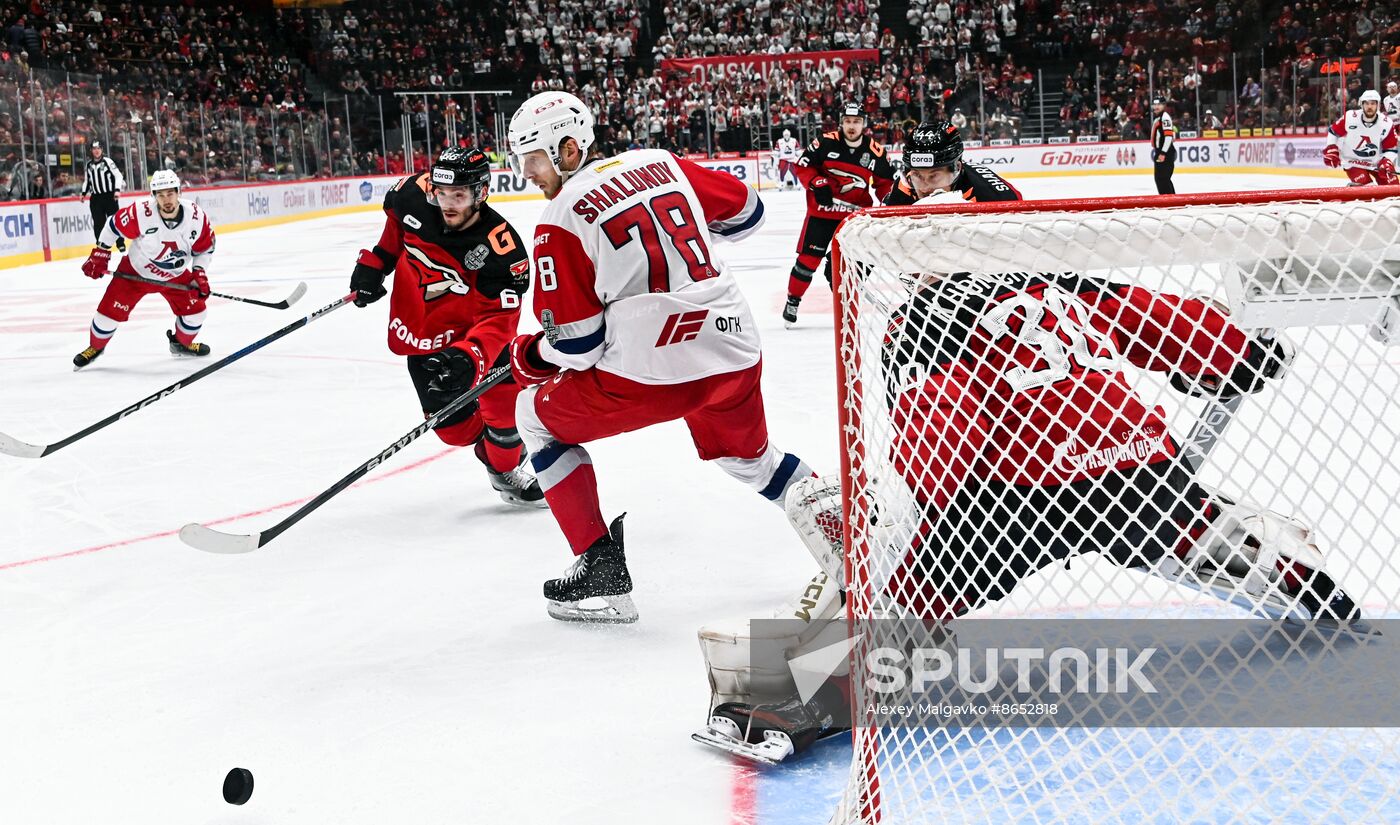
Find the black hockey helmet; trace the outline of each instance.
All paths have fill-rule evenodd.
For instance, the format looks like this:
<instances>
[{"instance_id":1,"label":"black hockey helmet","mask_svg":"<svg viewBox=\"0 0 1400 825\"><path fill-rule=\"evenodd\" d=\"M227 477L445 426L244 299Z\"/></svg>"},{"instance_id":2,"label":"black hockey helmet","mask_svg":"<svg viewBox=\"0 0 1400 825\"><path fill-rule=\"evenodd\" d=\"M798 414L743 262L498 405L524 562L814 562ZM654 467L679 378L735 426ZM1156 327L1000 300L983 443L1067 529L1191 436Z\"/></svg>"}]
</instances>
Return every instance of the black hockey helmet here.
<instances>
[{"instance_id":1,"label":"black hockey helmet","mask_svg":"<svg viewBox=\"0 0 1400 825\"><path fill-rule=\"evenodd\" d=\"M924 121L912 131L904 144L902 161L903 171L907 172L914 169L951 167L961 162L963 155L963 143L958 129L946 120Z\"/></svg>"},{"instance_id":2,"label":"black hockey helmet","mask_svg":"<svg viewBox=\"0 0 1400 825\"><path fill-rule=\"evenodd\" d=\"M442 151L432 165L431 172L431 181L434 185L449 186L464 186L476 189L490 186L490 164L486 154L478 149L450 147Z\"/></svg>"},{"instance_id":3,"label":"black hockey helmet","mask_svg":"<svg viewBox=\"0 0 1400 825\"><path fill-rule=\"evenodd\" d=\"M867 119L865 111L863 107L859 102L853 101L848 101L842 105L840 116L841 118L850 117L859 117L864 120Z\"/></svg>"}]
</instances>

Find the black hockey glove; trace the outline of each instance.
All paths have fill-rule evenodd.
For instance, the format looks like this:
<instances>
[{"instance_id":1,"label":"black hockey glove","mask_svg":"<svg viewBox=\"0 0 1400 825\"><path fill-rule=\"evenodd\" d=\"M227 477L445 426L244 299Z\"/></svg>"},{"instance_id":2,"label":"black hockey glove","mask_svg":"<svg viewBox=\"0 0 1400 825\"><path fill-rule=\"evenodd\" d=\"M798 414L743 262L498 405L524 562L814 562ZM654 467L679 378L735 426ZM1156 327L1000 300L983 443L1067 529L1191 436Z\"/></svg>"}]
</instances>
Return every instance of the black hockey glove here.
<instances>
[{"instance_id":1,"label":"black hockey glove","mask_svg":"<svg viewBox=\"0 0 1400 825\"><path fill-rule=\"evenodd\" d=\"M462 344L451 346L427 356L423 366L435 374L429 385L430 390L443 394L449 400L472 388L480 376L485 374L487 367L484 354L475 343L467 342Z\"/></svg>"},{"instance_id":2,"label":"black hockey glove","mask_svg":"<svg viewBox=\"0 0 1400 825\"><path fill-rule=\"evenodd\" d=\"M831 183L830 179L824 176L817 176L810 181L808 187L812 193L815 200L819 205L826 207L833 207L834 200Z\"/></svg>"},{"instance_id":3,"label":"black hockey glove","mask_svg":"<svg viewBox=\"0 0 1400 825\"><path fill-rule=\"evenodd\" d=\"M1281 377L1294 355L1294 348L1286 338L1281 336L1266 340L1255 339L1250 342L1249 352L1236 365L1228 377L1205 374L1191 376L1181 373L1174 373L1170 379L1171 386L1178 391L1191 396L1210 396L1224 399L1247 393L1256 393L1262 390L1267 380Z\"/></svg>"},{"instance_id":4,"label":"black hockey glove","mask_svg":"<svg viewBox=\"0 0 1400 825\"><path fill-rule=\"evenodd\" d=\"M374 250L361 250L350 281L350 288L356 295L354 302L357 307L365 307L388 294L383 284L388 270L392 268L395 259L376 246Z\"/></svg>"}]
</instances>

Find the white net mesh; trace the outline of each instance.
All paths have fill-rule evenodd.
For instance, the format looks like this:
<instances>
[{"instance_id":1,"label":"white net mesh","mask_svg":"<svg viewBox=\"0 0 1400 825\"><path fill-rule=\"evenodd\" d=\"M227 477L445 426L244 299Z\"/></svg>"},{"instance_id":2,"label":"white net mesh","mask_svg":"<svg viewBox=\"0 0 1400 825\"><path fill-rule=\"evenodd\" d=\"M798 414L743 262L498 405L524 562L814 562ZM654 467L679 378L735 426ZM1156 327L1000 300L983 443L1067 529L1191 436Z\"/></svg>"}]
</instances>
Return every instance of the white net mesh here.
<instances>
[{"instance_id":1,"label":"white net mesh","mask_svg":"<svg viewBox=\"0 0 1400 825\"><path fill-rule=\"evenodd\" d=\"M955 617L1168 618L1271 616L1349 625L1359 619L1396 618L1400 590L1400 198L1366 200L1356 192L1313 192L1171 200L1176 206L1048 203L899 210L853 216L838 232L838 324L851 616L947 620ZM1400 808L1400 730L1394 728L952 727L917 717L912 724L855 727L855 764L837 822L872 822L1389 821Z\"/></svg>"}]
</instances>

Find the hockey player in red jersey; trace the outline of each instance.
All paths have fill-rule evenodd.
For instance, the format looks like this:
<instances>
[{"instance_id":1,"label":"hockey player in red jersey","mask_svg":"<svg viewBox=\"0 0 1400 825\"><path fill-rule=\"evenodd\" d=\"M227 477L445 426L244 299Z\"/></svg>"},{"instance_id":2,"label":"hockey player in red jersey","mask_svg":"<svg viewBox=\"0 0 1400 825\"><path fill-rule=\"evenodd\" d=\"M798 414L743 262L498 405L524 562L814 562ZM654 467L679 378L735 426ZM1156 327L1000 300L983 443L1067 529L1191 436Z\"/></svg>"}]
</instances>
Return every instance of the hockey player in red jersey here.
<instances>
[{"instance_id":1,"label":"hockey player in red jersey","mask_svg":"<svg viewBox=\"0 0 1400 825\"><path fill-rule=\"evenodd\" d=\"M73 358L75 370L85 367L100 356L118 328L142 299L152 293L163 296L175 316L175 329L165 332L171 354L177 356L207 356L211 348L194 340L203 325L210 288L207 273L215 249L215 232L206 212L193 201L180 198L181 183L175 172L162 170L152 175L150 183L151 198L130 204L108 219L81 270L90 278L99 279L107 275L112 246L121 238L130 246L115 270L118 274L145 279L140 281L114 276L109 283L91 323L89 346ZM153 285L147 281L160 281L172 286Z\"/></svg>"},{"instance_id":2,"label":"hockey player in red jersey","mask_svg":"<svg viewBox=\"0 0 1400 825\"><path fill-rule=\"evenodd\" d=\"M880 203L894 186L895 171L882 145L865 133L866 119L860 104L850 103L843 107L839 129L814 139L799 159L794 172L807 190L807 215L798 243L797 258L790 275L787 300L783 312L784 323L790 327L796 324L798 309L818 266L826 255L833 237L842 219L854 211ZM832 281L829 258L824 271L828 284Z\"/></svg>"},{"instance_id":3,"label":"hockey player in red jersey","mask_svg":"<svg viewBox=\"0 0 1400 825\"><path fill-rule=\"evenodd\" d=\"M1350 180L1350 185L1364 185L1373 182L1380 185L1393 185L1400 182L1396 175L1398 133L1400 127L1382 112L1380 95L1374 89L1363 93L1360 98L1360 108L1348 111L1329 127L1323 158L1326 165L1333 168L1342 167Z\"/></svg>"},{"instance_id":4,"label":"hockey player in red jersey","mask_svg":"<svg viewBox=\"0 0 1400 825\"><path fill-rule=\"evenodd\" d=\"M761 225L764 206L751 187L726 174L705 169L662 150L634 150L603 159L594 145L593 116L575 96L548 91L528 99L510 120L511 162L550 199L536 229L534 311L544 331L517 337L510 348L515 380L526 387L520 394L516 417L544 494L577 560L564 576L544 583L550 615L563 620L629 622L637 618L624 556L621 516L608 526L601 513L592 462L582 444L679 418L686 422L699 455L781 507L791 484L812 472L799 458L769 443L760 384L761 352L752 315L735 281L715 249L715 239L739 240ZM606 606L594 609L579 602L602 598Z\"/></svg>"},{"instance_id":5,"label":"hockey player in red jersey","mask_svg":"<svg viewBox=\"0 0 1400 825\"><path fill-rule=\"evenodd\" d=\"M1220 398L1261 391L1292 359L1285 339L1254 337L1235 327L1215 303L1074 275L960 275L931 276L894 315L884 353L890 410L898 433L894 463L926 511L920 536L893 582L896 599L921 618L945 620L1005 595L1031 572L1081 552L1096 551L1127 567L1145 570L1265 612L1349 623L1360 618L1355 604L1322 572L1319 552L1306 539L1307 531L1276 513L1247 508L1197 483L1168 427L1163 409L1146 404L1133 389L1119 363L1170 375L1171 386L1187 394Z\"/></svg>"},{"instance_id":6,"label":"hockey player in red jersey","mask_svg":"<svg viewBox=\"0 0 1400 825\"><path fill-rule=\"evenodd\" d=\"M394 274L387 342L392 353L406 356L407 367L425 415L431 415L478 382L516 334L523 296L529 285L529 257L523 240L504 218L487 204L490 172L488 159L480 150L456 148L444 149L429 171L401 179L385 196L386 223L376 247L360 252L350 283L358 306L365 306L388 294L383 282L390 271ZM476 457L485 465L491 485L508 504L545 506L538 484L524 463L522 444L515 422L516 385L508 383L491 388L475 403L441 422L433 431L445 444L474 447Z\"/></svg>"},{"instance_id":7,"label":"hockey player in red jersey","mask_svg":"<svg viewBox=\"0 0 1400 825\"><path fill-rule=\"evenodd\" d=\"M884 198L883 205L912 205L923 199L946 192L958 192L968 202L1010 201L1023 199L1018 190L988 167L964 163L962 139L956 127L948 120L924 122L911 132L903 148L901 175L895 186Z\"/></svg>"},{"instance_id":8,"label":"hockey player in red jersey","mask_svg":"<svg viewBox=\"0 0 1400 825\"><path fill-rule=\"evenodd\" d=\"M881 359L894 434L889 457L922 511L912 538L896 546L886 580L862 583L884 593L875 600L892 617L905 616L939 625L1004 596L1037 570L1088 552L1276 618L1364 628L1358 606L1323 570L1321 555L1305 526L1269 510L1241 504L1201 484L1167 427L1165 411L1144 401L1132 387L1123 366L1167 374L1178 392L1221 399L1258 391L1284 374L1293 352L1286 340L1253 336L1236 327L1215 303L1076 275L978 275L922 276L909 298L892 313ZM707 648L713 683L740 684L712 712L712 722L697 739L753 759L778 760L833 731L834 707L848 702L849 682L834 678L813 696L757 706L742 699L744 680L731 672L745 651L724 651L723 673ZM840 479L825 478L800 481L790 493L788 514L829 578L845 587L845 553L840 541ZM827 594L813 598L808 614L835 619L841 606ZM830 643L814 631L789 649L790 660Z\"/></svg>"}]
</instances>

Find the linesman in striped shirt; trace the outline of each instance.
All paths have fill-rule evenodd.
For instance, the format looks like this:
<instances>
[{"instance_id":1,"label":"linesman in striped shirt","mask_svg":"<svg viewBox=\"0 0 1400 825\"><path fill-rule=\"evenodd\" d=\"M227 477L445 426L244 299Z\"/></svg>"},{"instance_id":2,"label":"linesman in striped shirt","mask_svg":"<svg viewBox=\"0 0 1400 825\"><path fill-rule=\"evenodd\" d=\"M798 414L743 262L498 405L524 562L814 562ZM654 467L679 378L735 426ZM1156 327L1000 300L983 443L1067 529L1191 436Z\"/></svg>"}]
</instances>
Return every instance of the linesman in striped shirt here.
<instances>
[{"instance_id":1,"label":"linesman in striped shirt","mask_svg":"<svg viewBox=\"0 0 1400 825\"><path fill-rule=\"evenodd\" d=\"M86 165L84 185L82 191L83 197L91 197L89 204L95 237L100 239L101 231L109 219L118 212L118 193L125 188L126 183L118 166L111 158L106 156L100 142L94 142L91 146L91 159ZM124 239L119 235L116 242L119 251L125 252Z\"/></svg>"},{"instance_id":2,"label":"linesman in striped shirt","mask_svg":"<svg viewBox=\"0 0 1400 825\"><path fill-rule=\"evenodd\" d=\"M1172 178L1177 153L1174 145L1176 134L1170 114L1166 110L1166 99L1160 96L1153 99L1152 108L1154 116L1151 126L1152 157L1154 166L1154 177L1158 194L1176 194Z\"/></svg>"}]
</instances>

